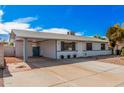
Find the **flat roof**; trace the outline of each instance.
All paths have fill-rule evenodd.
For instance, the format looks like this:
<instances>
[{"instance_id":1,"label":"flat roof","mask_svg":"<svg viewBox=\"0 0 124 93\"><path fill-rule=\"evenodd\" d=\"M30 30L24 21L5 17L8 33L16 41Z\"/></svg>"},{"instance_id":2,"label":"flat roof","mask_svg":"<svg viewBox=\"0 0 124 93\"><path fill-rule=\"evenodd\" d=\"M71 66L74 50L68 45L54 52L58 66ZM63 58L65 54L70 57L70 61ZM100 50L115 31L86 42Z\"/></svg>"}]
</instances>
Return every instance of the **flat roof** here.
<instances>
[{"instance_id":1,"label":"flat roof","mask_svg":"<svg viewBox=\"0 0 124 93\"><path fill-rule=\"evenodd\" d=\"M49 39L64 40L70 40L83 41L87 41L102 42L109 42L107 40L103 40L92 37L78 36L73 35L59 34L53 33L43 32L39 32L27 30L21 30L13 29L12 32L17 36L15 37L22 38L29 38L44 39Z\"/></svg>"}]
</instances>

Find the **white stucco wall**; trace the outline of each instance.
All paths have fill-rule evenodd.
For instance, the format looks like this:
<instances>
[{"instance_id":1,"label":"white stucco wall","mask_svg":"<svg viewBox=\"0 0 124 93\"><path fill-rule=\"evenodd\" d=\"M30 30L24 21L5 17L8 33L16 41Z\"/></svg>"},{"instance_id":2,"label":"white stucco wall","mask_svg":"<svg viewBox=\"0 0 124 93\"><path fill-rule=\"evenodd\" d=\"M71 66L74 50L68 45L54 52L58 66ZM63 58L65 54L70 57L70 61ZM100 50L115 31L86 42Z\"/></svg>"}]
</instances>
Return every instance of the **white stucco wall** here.
<instances>
[{"instance_id":1,"label":"white stucco wall","mask_svg":"<svg viewBox=\"0 0 124 93\"><path fill-rule=\"evenodd\" d=\"M15 56L18 57L23 57L23 42L21 41L15 41Z\"/></svg>"},{"instance_id":2,"label":"white stucco wall","mask_svg":"<svg viewBox=\"0 0 124 93\"><path fill-rule=\"evenodd\" d=\"M86 50L86 46L84 45L87 43L83 42L85 43L79 42L78 41L76 45L77 49L77 57L81 57L82 55L82 50Z\"/></svg>"},{"instance_id":3,"label":"white stucco wall","mask_svg":"<svg viewBox=\"0 0 124 93\"><path fill-rule=\"evenodd\" d=\"M76 41L76 51L61 51L61 40L57 40L57 43L56 40L44 40L37 44L37 46L40 46L40 55L43 56L51 58L56 59L57 56L57 59L60 59L60 56L63 55L64 55L66 59L68 54L69 55L72 57L74 57L72 56L76 54L77 56L78 57L84 57L91 56L104 55L108 55L112 53L110 52L112 51L108 50L108 45L109 44L105 43L106 45L106 50L102 51L104 50L101 50L101 43L91 42L92 44L93 50L91 51L86 51L86 42ZM23 41L15 41L15 53L16 57L23 57ZM28 42L28 56L31 57L33 55L32 50L32 44L33 44L32 42Z\"/></svg>"},{"instance_id":4,"label":"white stucco wall","mask_svg":"<svg viewBox=\"0 0 124 93\"><path fill-rule=\"evenodd\" d=\"M32 47L32 42L28 42L28 57L32 57L33 56Z\"/></svg>"},{"instance_id":5,"label":"white stucco wall","mask_svg":"<svg viewBox=\"0 0 124 93\"><path fill-rule=\"evenodd\" d=\"M51 58L56 58L56 41L54 40L47 40L42 42L36 45L39 46L40 46L40 55L43 56ZM23 41L15 41L15 53L16 57L23 57ZM32 50L33 46L31 46L35 43L29 42L28 43L28 57L34 56L33 55L33 51Z\"/></svg>"},{"instance_id":6,"label":"white stucco wall","mask_svg":"<svg viewBox=\"0 0 124 93\"><path fill-rule=\"evenodd\" d=\"M42 56L56 59L56 40L47 40L40 43L40 55L42 55Z\"/></svg>"},{"instance_id":7,"label":"white stucco wall","mask_svg":"<svg viewBox=\"0 0 124 93\"><path fill-rule=\"evenodd\" d=\"M82 57L97 56L98 55L110 55L111 53L111 51L109 50L100 51L99 49L99 51L93 50L95 51L91 50L93 51L82 51Z\"/></svg>"},{"instance_id":8,"label":"white stucco wall","mask_svg":"<svg viewBox=\"0 0 124 93\"><path fill-rule=\"evenodd\" d=\"M101 43L91 42L89 42L93 44L92 45L93 50L91 51L86 51L86 42L82 42L76 41L76 51L61 51L61 42L59 39L57 42L57 59L60 59L60 56L63 55L64 55L64 58L67 58L67 55L70 55L72 58L74 54L75 55L76 53L77 57L86 57L90 56L105 55L110 55L111 54L111 50L108 50L108 45L109 44L105 43L106 49L105 50L101 50Z\"/></svg>"},{"instance_id":9,"label":"white stucco wall","mask_svg":"<svg viewBox=\"0 0 124 93\"><path fill-rule=\"evenodd\" d=\"M15 41L15 56L18 57L23 57L23 41ZM28 57L31 57L32 55L32 46L31 42L28 42Z\"/></svg>"},{"instance_id":10,"label":"white stucco wall","mask_svg":"<svg viewBox=\"0 0 124 93\"><path fill-rule=\"evenodd\" d=\"M72 58L74 54L75 56L75 54L78 55L78 49L79 51L82 47L81 43L80 42L78 43L77 41L76 46L76 51L61 51L61 40L57 40L57 59L60 59L60 56L63 55L64 55L64 58L67 58L67 55L70 55ZM66 42L68 42L67 40ZM70 40L70 42L71 42L71 41Z\"/></svg>"}]
</instances>

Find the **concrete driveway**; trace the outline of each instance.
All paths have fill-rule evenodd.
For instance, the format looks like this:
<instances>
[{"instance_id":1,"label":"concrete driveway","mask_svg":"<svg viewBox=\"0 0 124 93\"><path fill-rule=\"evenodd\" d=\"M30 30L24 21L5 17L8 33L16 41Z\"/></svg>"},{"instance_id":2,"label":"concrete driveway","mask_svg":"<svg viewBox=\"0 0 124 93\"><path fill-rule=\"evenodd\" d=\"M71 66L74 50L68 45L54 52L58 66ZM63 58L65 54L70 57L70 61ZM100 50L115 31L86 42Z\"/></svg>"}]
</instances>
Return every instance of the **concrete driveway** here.
<instances>
[{"instance_id":1,"label":"concrete driveway","mask_svg":"<svg viewBox=\"0 0 124 93\"><path fill-rule=\"evenodd\" d=\"M120 86L124 86L124 66L117 65L113 64L100 62L96 60L86 60L82 58L80 59L74 59L59 61L44 59L40 61L36 62L20 63L15 64L11 64L7 65L8 67L3 72L4 87L5 86L41 86L46 87L44 86L59 87L72 87L70 86L77 87L81 87L79 86L88 87L86 86L93 87L101 87ZM21 63L20 69L18 68L17 70L17 65L18 67ZM22 69L23 67L23 71Z\"/></svg>"}]
</instances>

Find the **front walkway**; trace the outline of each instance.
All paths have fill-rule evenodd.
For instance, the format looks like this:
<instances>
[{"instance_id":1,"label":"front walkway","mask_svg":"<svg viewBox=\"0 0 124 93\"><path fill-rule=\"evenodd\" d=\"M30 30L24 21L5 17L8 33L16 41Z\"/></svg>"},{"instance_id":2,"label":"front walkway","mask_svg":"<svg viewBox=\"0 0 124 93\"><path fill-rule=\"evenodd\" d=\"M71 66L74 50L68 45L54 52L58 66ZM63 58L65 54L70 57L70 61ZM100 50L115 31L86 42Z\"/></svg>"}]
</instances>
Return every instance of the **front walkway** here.
<instances>
[{"instance_id":1,"label":"front walkway","mask_svg":"<svg viewBox=\"0 0 124 93\"><path fill-rule=\"evenodd\" d=\"M90 86L90 87L95 86L100 87L100 86L104 87L111 86L124 86L124 66L107 63L101 62L98 61L100 60L89 58L91 59L86 58L72 59L60 61L61 60L55 61L57 60L52 60L45 58L31 58L33 59L29 59L33 62L23 63L20 61L12 63L8 63L7 66L7 67L3 72L4 87L5 86L53 86L51 87L58 86L85 86L83 87Z\"/></svg>"}]
</instances>

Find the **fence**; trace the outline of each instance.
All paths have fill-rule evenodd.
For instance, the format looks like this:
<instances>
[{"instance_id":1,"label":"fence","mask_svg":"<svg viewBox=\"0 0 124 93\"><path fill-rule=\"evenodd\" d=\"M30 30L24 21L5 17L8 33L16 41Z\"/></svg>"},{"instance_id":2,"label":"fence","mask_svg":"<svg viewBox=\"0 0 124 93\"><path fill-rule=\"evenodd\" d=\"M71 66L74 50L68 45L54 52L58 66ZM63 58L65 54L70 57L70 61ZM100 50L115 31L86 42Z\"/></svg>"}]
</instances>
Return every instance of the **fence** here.
<instances>
[{"instance_id":1,"label":"fence","mask_svg":"<svg viewBox=\"0 0 124 93\"><path fill-rule=\"evenodd\" d=\"M3 68L4 66L4 48L1 44L0 46L0 68Z\"/></svg>"},{"instance_id":2,"label":"fence","mask_svg":"<svg viewBox=\"0 0 124 93\"><path fill-rule=\"evenodd\" d=\"M11 46L4 46L4 56L6 57L10 57L15 56L15 48Z\"/></svg>"}]
</instances>

